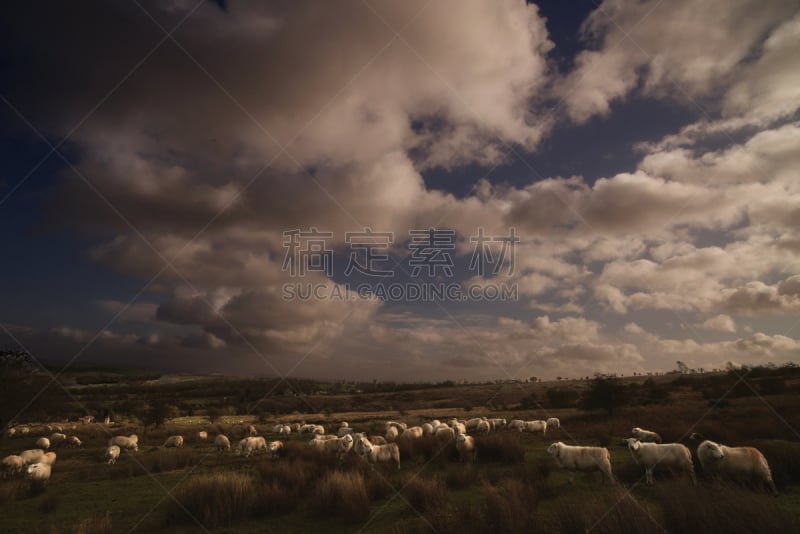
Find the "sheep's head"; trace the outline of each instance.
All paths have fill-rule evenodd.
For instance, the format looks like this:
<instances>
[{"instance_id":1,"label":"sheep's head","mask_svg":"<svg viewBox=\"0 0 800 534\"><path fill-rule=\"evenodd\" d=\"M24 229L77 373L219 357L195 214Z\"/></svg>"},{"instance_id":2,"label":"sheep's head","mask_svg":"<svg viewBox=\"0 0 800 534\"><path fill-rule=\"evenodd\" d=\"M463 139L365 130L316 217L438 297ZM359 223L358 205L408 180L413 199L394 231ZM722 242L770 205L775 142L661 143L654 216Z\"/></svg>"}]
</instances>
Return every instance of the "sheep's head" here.
<instances>
[{"instance_id":1,"label":"sheep's head","mask_svg":"<svg viewBox=\"0 0 800 534\"><path fill-rule=\"evenodd\" d=\"M641 434L642 430L640 427L633 427L631 433L632 435L637 436Z\"/></svg>"},{"instance_id":2,"label":"sheep's head","mask_svg":"<svg viewBox=\"0 0 800 534\"><path fill-rule=\"evenodd\" d=\"M347 434L342 438L344 442L351 443L354 441L353 437L351 434Z\"/></svg>"},{"instance_id":3,"label":"sheep's head","mask_svg":"<svg viewBox=\"0 0 800 534\"><path fill-rule=\"evenodd\" d=\"M364 451L364 453L369 455L372 454L374 447L370 444L365 444Z\"/></svg>"},{"instance_id":4,"label":"sheep's head","mask_svg":"<svg viewBox=\"0 0 800 534\"><path fill-rule=\"evenodd\" d=\"M703 444L705 451L713 458L719 460L725 456L723 451L719 445L713 442L708 441Z\"/></svg>"},{"instance_id":5,"label":"sheep's head","mask_svg":"<svg viewBox=\"0 0 800 534\"><path fill-rule=\"evenodd\" d=\"M548 447L547 452L549 454L554 456L558 456L562 443L560 442L555 442Z\"/></svg>"},{"instance_id":6,"label":"sheep's head","mask_svg":"<svg viewBox=\"0 0 800 534\"><path fill-rule=\"evenodd\" d=\"M631 451L637 451L641 448L641 443L638 439L634 438L627 438L625 441L628 447Z\"/></svg>"},{"instance_id":7,"label":"sheep's head","mask_svg":"<svg viewBox=\"0 0 800 534\"><path fill-rule=\"evenodd\" d=\"M41 464L39 463L33 463L35 464L30 464L27 468L27 474L31 474L40 469L41 469Z\"/></svg>"},{"instance_id":8,"label":"sheep's head","mask_svg":"<svg viewBox=\"0 0 800 534\"><path fill-rule=\"evenodd\" d=\"M458 443L462 443L466 441L466 435L464 434L459 434L457 438Z\"/></svg>"}]
</instances>

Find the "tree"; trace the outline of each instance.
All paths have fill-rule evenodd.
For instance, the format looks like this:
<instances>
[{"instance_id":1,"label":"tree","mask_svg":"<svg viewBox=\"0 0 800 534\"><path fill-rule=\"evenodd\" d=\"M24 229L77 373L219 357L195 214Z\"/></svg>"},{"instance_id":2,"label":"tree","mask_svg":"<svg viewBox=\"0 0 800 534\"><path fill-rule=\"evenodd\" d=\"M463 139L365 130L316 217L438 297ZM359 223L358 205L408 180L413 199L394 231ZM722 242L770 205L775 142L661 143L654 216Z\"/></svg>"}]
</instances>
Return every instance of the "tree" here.
<instances>
[{"instance_id":1,"label":"tree","mask_svg":"<svg viewBox=\"0 0 800 534\"><path fill-rule=\"evenodd\" d=\"M616 378L612 378L600 375L596 375L589 388L585 391L580 403L580 408L588 411L602 409L607 411L608 415L613 415L614 410L624 404L626 400L626 391Z\"/></svg>"},{"instance_id":2,"label":"tree","mask_svg":"<svg viewBox=\"0 0 800 534\"><path fill-rule=\"evenodd\" d=\"M678 367L681 374L688 374L689 370L688 366L683 362L681 361L677 361L676 363Z\"/></svg>"},{"instance_id":3,"label":"tree","mask_svg":"<svg viewBox=\"0 0 800 534\"><path fill-rule=\"evenodd\" d=\"M179 411L177 407L166 403L166 402L160 399L156 399L150 407L141 417L143 425L146 426L152 425L156 428L169 420L178 416L179 415Z\"/></svg>"}]
</instances>

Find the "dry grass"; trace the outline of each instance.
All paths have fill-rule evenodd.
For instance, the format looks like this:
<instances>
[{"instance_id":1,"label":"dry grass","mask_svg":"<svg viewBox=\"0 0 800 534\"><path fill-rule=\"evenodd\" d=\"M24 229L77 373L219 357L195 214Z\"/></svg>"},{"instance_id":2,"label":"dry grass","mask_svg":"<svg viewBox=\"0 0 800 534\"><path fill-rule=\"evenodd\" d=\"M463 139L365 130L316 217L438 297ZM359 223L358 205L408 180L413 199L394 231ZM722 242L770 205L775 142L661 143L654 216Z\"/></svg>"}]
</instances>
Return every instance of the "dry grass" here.
<instances>
[{"instance_id":1,"label":"dry grass","mask_svg":"<svg viewBox=\"0 0 800 534\"><path fill-rule=\"evenodd\" d=\"M409 505L418 513L423 514L432 509L440 509L446 507L449 497L446 486L442 481L437 478L425 478L420 475L411 479L404 487L402 492Z\"/></svg>"},{"instance_id":2,"label":"dry grass","mask_svg":"<svg viewBox=\"0 0 800 534\"><path fill-rule=\"evenodd\" d=\"M361 473L351 473L339 471L334 471L325 475L312 494L309 503L312 510L321 515L339 517L349 522L357 523L365 521L369 517L370 509L370 503L368 497L364 478Z\"/></svg>"},{"instance_id":3,"label":"dry grass","mask_svg":"<svg viewBox=\"0 0 800 534\"><path fill-rule=\"evenodd\" d=\"M168 501L167 510L167 524L194 520L200 522L205 528L215 528L229 524L235 520L246 517L252 512L254 504L253 482L249 476L239 473L226 472L198 476L187 481L175 492L175 500Z\"/></svg>"}]
</instances>

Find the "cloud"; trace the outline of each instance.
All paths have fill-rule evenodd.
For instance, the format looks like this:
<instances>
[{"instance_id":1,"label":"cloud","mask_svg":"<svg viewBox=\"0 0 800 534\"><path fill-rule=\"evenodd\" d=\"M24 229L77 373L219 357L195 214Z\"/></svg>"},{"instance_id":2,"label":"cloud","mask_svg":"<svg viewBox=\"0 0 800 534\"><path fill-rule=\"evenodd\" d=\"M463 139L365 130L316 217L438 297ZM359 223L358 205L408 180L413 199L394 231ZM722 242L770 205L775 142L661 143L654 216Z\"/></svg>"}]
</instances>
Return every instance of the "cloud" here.
<instances>
[{"instance_id":1,"label":"cloud","mask_svg":"<svg viewBox=\"0 0 800 534\"><path fill-rule=\"evenodd\" d=\"M734 320L729 315L720 314L704 321L699 327L709 330L732 333L736 333L736 325Z\"/></svg>"}]
</instances>

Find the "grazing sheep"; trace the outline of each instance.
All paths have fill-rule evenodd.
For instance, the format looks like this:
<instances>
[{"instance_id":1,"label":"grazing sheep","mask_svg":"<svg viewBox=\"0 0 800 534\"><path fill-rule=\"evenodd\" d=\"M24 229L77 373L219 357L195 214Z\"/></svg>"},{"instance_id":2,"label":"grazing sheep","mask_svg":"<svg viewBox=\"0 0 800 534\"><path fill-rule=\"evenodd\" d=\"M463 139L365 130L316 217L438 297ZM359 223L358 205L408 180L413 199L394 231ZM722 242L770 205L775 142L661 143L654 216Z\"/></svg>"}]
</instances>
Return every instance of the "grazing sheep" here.
<instances>
[{"instance_id":1,"label":"grazing sheep","mask_svg":"<svg viewBox=\"0 0 800 534\"><path fill-rule=\"evenodd\" d=\"M24 436L29 434L30 433L30 429L28 426L24 426L20 428L19 431L20 436Z\"/></svg>"},{"instance_id":2,"label":"grazing sheep","mask_svg":"<svg viewBox=\"0 0 800 534\"><path fill-rule=\"evenodd\" d=\"M28 466L26 477L28 479L33 483L37 483L44 486L51 477L51 464L45 463L35 463Z\"/></svg>"},{"instance_id":3,"label":"grazing sheep","mask_svg":"<svg viewBox=\"0 0 800 534\"><path fill-rule=\"evenodd\" d=\"M51 444L54 445L58 444L62 442L66 441L67 437L65 434L61 433L53 433L50 437L49 439Z\"/></svg>"},{"instance_id":4,"label":"grazing sheep","mask_svg":"<svg viewBox=\"0 0 800 534\"><path fill-rule=\"evenodd\" d=\"M610 456L608 449L600 447L572 446L567 445L561 442L557 442L550 445L547 449L547 453L555 457L561 467L571 471L569 482L573 484L575 471L601 471L604 481L607 477L609 482L613 484L614 480L611 469Z\"/></svg>"},{"instance_id":5,"label":"grazing sheep","mask_svg":"<svg viewBox=\"0 0 800 534\"><path fill-rule=\"evenodd\" d=\"M435 431L435 438L439 441L452 441L455 437L455 431L449 427L444 425L440 425Z\"/></svg>"},{"instance_id":6,"label":"grazing sheep","mask_svg":"<svg viewBox=\"0 0 800 534\"><path fill-rule=\"evenodd\" d=\"M325 451L326 445L330 440L325 440L318 436L316 436L310 440L307 445L311 448L321 452Z\"/></svg>"},{"instance_id":7,"label":"grazing sheep","mask_svg":"<svg viewBox=\"0 0 800 534\"><path fill-rule=\"evenodd\" d=\"M364 449L364 455L371 463L396 461L398 471L400 468L400 456L399 447L394 443L390 443L386 445L379 445L367 444Z\"/></svg>"},{"instance_id":8,"label":"grazing sheep","mask_svg":"<svg viewBox=\"0 0 800 534\"><path fill-rule=\"evenodd\" d=\"M247 457L259 452L262 451L266 453L268 449L266 441L264 437L257 436L255 437L248 437L247 442L245 447L244 456Z\"/></svg>"},{"instance_id":9,"label":"grazing sheep","mask_svg":"<svg viewBox=\"0 0 800 534\"><path fill-rule=\"evenodd\" d=\"M324 426L320 425L314 425L312 432L313 433L320 436L325 435L326 432Z\"/></svg>"},{"instance_id":10,"label":"grazing sheep","mask_svg":"<svg viewBox=\"0 0 800 534\"><path fill-rule=\"evenodd\" d=\"M56 453L51 451L44 454L39 461L39 463L45 463L51 465L55 463L57 455Z\"/></svg>"},{"instance_id":11,"label":"grazing sheep","mask_svg":"<svg viewBox=\"0 0 800 534\"><path fill-rule=\"evenodd\" d=\"M548 429L560 429L560 421L558 418L552 417L547 419L546 424Z\"/></svg>"},{"instance_id":12,"label":"grazing sheep","mask_svg":"<svg viewBox=\"0 0 800 534\"><path fill-rule=\"evenodd\" d=\"M180 448L184 445L184 440L183 436L179 435L175 435L168 437L164 443L163 447L168 448Z\"/></svg>"},{"instance_id":13,"label":"grazing sheep","mask_svg":"<svg viewBox=\"0 0 800 534\"><path fill-rule=\"evenodd\" d=\"M645 467L647 485L653 485L653 470L656 465L688 472L694 485L697 485L692 460L691 453L687 447L679 443L662 444L652 443L643 443L635 438L627 438L626 443L636 463Z\"/></svg>"},{"instance_id":14,"label":"grazing sheep","mask_svg":"<svg viewBox=\"0 0 800 534\"><path fill-rule=\"evenodd\" d=\"M477 450L473 436L468 436L464 434L459 434L456 441L456 447L462 461L467 461L474 462L477 454Z\"/></svg>"},{"instance_id":15,"label":"grazing sheep","mask_svg":"<svg viewBox=\"0 0 800 534\"><path fill-rule=\"evenodd\" d=\"M200 431L197 433L197 437L198 441L207 441L208 437L208 435L207 431Z\"/></svg>"},{"instance_id":16,"label":"grazing sheep","mask_svg":"<svg viewBox=\"0 0 800 534\"><path fill-rule=\"evenodd\" d=\"M67 435L66 442L67 446L72 447L78 447L82 446L82 442L77 436L73 435L69 435L68 437Z\"/></svg>"},{"instance_id":17,"label":"grazing sheep","mask_svg":"<svg viewBox=\"0 0 800 534\"><path fill-rule=\"evenodd\" d=\"M276 458L284 452L284 443L281 441L271 441L267 446L267 450L272 458Z\"/></svg>"},{"instance_id":18,"label":"grazing sheep","mask_svg":"<svg viewBox=\"0 0 800 534\"><path fill-rule=\"evenodd\" d=\"M299 423L292 423L290 426L292 432L297 433L299 432L301 428L301 424Z\"/></svg>"},{"instance_id":19,"label":"grazing sheep","mask_svg":"<svg viewBox=\"0 0 800 534\"><path fill-rule=\"evenodd\" d=\"M394 426L388 426L386 430L385 438L387 442L394 442L398 438L399 430L398 432L398 427Z\"/></svg>"},{"instance_id":20,"label":"grazing sheep","mask_svg":"<svg viewBox=\"0 0 800 534\"><path fill-rule=\"evenodd\" d=\"M214 445L218 451L222 452L223 451L229 451L231 448L231 446L229 438L223 434L218 434L215 438Z\"/></svg>"},{"instance_id":21,"label":"grazing sheep","mask_svg":"<svg viewBox=\"0 0 800 534\"><path fill-rule=\"evenodd\" d=\"M493 419L488 419L488 420L492 426L493 430L504 428L507 426L507 422L505 418L491 418Z\"/></svg>"},{"instance_id":22,"label":"grazing sheep","mask_svg":"<svg viewBox=\"0 0 800 534\"><path fill-rule=\"evenodd\" d=\"M642 429L638 427L634 427L631 432L633 437L637 439L642 442L662 443L662 439L660 435L655 432Z\"/></svg>"},{"instance_id":23,"label":"grazing sheep","mask_svg":"<svg viewBox=\"0 0 800 534\"><path fill-rule=\"evenodd\" d=\"M257 431L255 427L252 424L247 427L247 434L251 436L255 436L257 433Z\"/></svg>"},{"instance_id":24,"label":"grazing sheep","mask_svg":"<svg viewBox=\"0 0 800 534\"><path fill-rule=\"evenodd\" d=\"M545 437L547 429L547 425L546 421L542 420L532 420L534 421L529 421L525 423L525 431L534 433L535 432L541 432Z\"/></svg>"},{"instance_id":25,"label":"grazing sheep","mask_svg":"<svg viewBox=\"0 0 800 534\"><path fill-rule=\"evenodd\" d=\"M43 432L49 433L53 432L53 428L51 425L47 424L43 426Z\"/></svg>"},{"instance_id":26,"label":"grazing sheep","mask_svg":"<svg viewBox=\"0 0 800 534\"><path fill-rule=\"evenodd\" d=\"M2 478L13 478L15 474L21 473L26 463L22 457L17 455L9 455L2 459L0 466L2 469Z\"/></svg>"},{"instance_id":27,"label":"grazing sheep","mask_svg":"<svg viewBox=\"0 0 800 534\"><path fill-rule=\"evenodd\" d=\"M467 430L465 424L460 422L455 422L451 427L457 435L466 434Z\"/></svg>"},{"instance_id":28,"label":"grazing sheep","mask_svg":"<svg viewBox=\"0 0 800 534\"><path fill-rule=\"evenodd\" d=\"M299 432L301 434L307 434L314 433L314 428L315 430L316 425L310 424L304 424L300 427Z\"/></svg>"},{"instance_id":29,"label":"grazing sheep","mask_svg":"<svg viewBox=\"0 0 800 534\"><path fill-rule=\"evenodd\" d=\"M283 424L279 423L273 427L273 433L280 433L282 428L283 428Z\"/></svg>"},{"instance_id":30,"label":"grazing sheep","mask_svg":"<svg viewBox=\"0 0 800 534\"><path fill-rule=\"evenodd\" d=\"M106 450L104 455L104 459L107 459L108 466L114 464L119 457L121 450L119 446L115 445L110 445Z\"/></svg>"},{"instance_id":31,"label":"grazing sheep","mask_svg":"<svg viewBox=\"0 0 800 534\"><path fill-rule=\"evenodd\" d=\"M424 423L422 426L423 434L423 436L427 436L432 435L434 430L432 424L428 423Z\"/></svg>"},{"instance_id":32,"label":"grazing sheep","mask_svg":"<svg viewBox=\"0 0 800 534\"><path fill-rule=\"evenodd\" d=\"M467 420L465 424L467 430L475 430L480 422L484 421L486 419L480 418L473 418L468 420Z\"/></svg>"},{"instance_id":33,"label":"grazing sheep","mask_svg":"<svg viewBox=\"0 0 800 534\"><path fill-rule=\"evenodd\" d=\"M520 431L518 432L522 432L525 430L526 422L522 420L513 420L508 424L508 428L514 430L514 429Z\"/></svg>"},{"instance_id":34,"label":"grazing sheep","mask_svg":"<svg viewBox=\"0 0 800 534\"><path fill-rule=\"evenodd\" d=\"M78 421L83 424L90 424L94 422L94 416L89 415L78 418Z\"/></svg>"},{"instance_id":35,"label":"grazing sheep","mask_svg":"<svg viewBox=\"0 0 800 534\"><path fill-rule=\"evenodd\" d=\"M35 445L38 448L45 450L49 449L50 445L50 441L47 437L41 437L36 440Z\"/></svg>"},{"instance_id":36,"label":"grazing sheep","mask_svg":"<svg viewBox=\"0 0 800 534\"><path fill-rule=\"evenodd\" d=\"M30 464L38 462L42 458L44 454L44 450L40 449L30 449L21 452L19 456L23 458L23 460L26 464Z\"/></svg>"},{"instance_id":37,"label":"grazing sheep","mask_svg":"<svg viewBox=\"0 0 800 534\"><path fill-rule=\"evenodd\" d=\"M343 421L339 426L341 427L339 428L347 428L349 427L349 423L347 421Z\"/></svg>"},{"instance_id":38,"label":"grazing sheep","mask_svg":"<svg viewBox=\"0 0 800 534\"><path fill-rule=\"evenodd\" d=\"M109 446L114 445L118 446L122 450L126 450L136 452L138 452L138 436L135 434L128 436L115 436L110 439L108 443Z\"/></svg>"},{"instance_id":39,"label":"grazing sheep","mask_svg":"<svg viewBox=\"0 0 800 534\"><path fill-rule=\"evenodd\" d=\"M475 428L475 432L482 434L487 434L491 431L492 427L491 423L487 420L483 420L478 423Z\"/></svg>"},{"instance_id":40,"label":"grazing sheep","mask_svg":"<svg viewBox=\"0 0 800 534\"><path fill-rule=\"evenodd\" d=\"M59 433L63 433L64 431L63 426L61 425L54 425L53 427L55 431Z\"/></svg>"},{"instance_id":41,"label":"grazing sheep","mask_svg":"<svg viewBox=\"0 0 800 534\"><path fill-rule=\"evenodd\" d=\"M775 486L767 460L758 449L751 447L729 447L707 440L698 445L697 455L703 470L711 474L734 479L741 479L754 478L762 481L767 484L773 494L777 495L777 490Z\"/></svg>"},{"instance_id":42,"label":"grazing sheep","mask_svg":"<svg viewBox=\"0 0 800 534\"><path fill-rule=\"evenodd\" d=\"M346 436L344 435L349 435L353 434L353 429L349 427L340 427L337 432L337 436L340 438Z\"/></svg>"}]
</instances>

